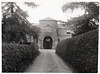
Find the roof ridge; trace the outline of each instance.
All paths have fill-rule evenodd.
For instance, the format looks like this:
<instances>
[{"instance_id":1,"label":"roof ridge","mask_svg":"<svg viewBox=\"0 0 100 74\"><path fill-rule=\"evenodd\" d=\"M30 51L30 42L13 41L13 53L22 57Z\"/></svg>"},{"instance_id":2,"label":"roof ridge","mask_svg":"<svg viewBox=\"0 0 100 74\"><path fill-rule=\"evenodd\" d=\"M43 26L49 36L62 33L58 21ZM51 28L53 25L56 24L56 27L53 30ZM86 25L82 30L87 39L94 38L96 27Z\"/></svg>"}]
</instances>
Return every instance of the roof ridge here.
<instances>
[{"instance_id":1,"label":"roof ridge","mask_svg":"<svg viewBox=\"0 0 100 74\"><path fill-rule=\"evenodd\" d=\"M56 20L50 17L47 17L41 20L55 20L56 22Z\"/></svg>"}]
</instances>

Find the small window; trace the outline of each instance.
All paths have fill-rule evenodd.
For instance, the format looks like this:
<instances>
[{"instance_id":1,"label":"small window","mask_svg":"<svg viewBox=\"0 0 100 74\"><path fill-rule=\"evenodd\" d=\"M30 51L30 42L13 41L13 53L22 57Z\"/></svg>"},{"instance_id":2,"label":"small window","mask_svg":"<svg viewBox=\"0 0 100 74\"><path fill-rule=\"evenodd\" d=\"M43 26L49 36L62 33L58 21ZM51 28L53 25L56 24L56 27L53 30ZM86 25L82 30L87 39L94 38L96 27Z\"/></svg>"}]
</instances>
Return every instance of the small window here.
<instances>
[{"instance_id":1,"label":"small window","mask_svg":"<svg viewBox=\"0 0 100 74\"><path fill-rule=\"evenodd\" d=\"M50 41L50 39L46 39L46 41Z\"/></svg>"},{"instance_id":2,"label":"small window","mask_svg":"<svg viewBox=\"0 0 100 74\"><path fill-rule=\"evenodd\" d=\"M70 34L70 32L67 32L67 34Z\"/></svg>"},{"instance_id":3,"label":"small window","mask_svg":"<svg viewBox=\"0 0 100 74\"><path fill-rule=\"evenodd\" d=\"M60 39L58 39L58 42L60 42Z\"/></svg>"},{"instance_id":4,"label":"small window","mask_svg":"<svg viewBox=\"0 0 100 74\"><path fill-rule=\"evenodd\" d=\"M63 24L64 28L66 25L67 24Z\"/></svg>"},{"instance_id":5,"label":"small window","mask_svg":"<svg viewBox=\"0 0 100 74\"><path fill-rule=\"evenodd\" d=\"M47 27L50 27L49 23L48 25L47 23Z\"/></svg>"}]
</instances>

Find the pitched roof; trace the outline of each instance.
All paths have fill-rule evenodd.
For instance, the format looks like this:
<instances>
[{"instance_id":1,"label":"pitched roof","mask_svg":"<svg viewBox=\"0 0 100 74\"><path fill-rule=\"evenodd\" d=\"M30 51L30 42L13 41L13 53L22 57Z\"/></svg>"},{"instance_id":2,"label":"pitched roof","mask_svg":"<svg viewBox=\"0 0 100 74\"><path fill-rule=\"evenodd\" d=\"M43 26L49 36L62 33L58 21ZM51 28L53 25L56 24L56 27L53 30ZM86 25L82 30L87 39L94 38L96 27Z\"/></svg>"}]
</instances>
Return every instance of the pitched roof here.
<instances>
[{"instance_id":1,"label":"pitched roof","mask_svg":"<svg viewBox=\"0 0 100 74\"><path fill-rule=\"evenodd\" d=\"M45 18L41 20L55 20L56 22L56 20L49 17Z\"/></svg>"}]
</instances>

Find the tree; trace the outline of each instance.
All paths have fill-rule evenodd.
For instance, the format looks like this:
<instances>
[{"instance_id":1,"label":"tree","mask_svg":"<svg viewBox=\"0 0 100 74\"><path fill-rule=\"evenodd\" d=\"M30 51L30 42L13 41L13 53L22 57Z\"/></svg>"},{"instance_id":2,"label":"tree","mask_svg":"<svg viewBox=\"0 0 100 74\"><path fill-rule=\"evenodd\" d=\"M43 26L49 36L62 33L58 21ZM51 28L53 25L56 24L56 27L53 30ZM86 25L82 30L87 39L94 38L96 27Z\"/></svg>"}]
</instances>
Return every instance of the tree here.
<instances>
[{"instance_id":1,"label":"tree","mask_svg":"<svg viewBox=\"0 0 100 74\"><path fill-rule=\"evenodd\" d=\"M97 2L70 2L72 3L68 3L64 4L62 8L63 12L68 11L66 10L71 10L73 12L75 9L80 8L85 10L85 11L84 15L83 15L76 17L75 17L70 20L69 20L67 24L69 25L74 24L75 25L74 30L76 34L77 35L88 31L93 29L97 28L97 25L95 21L93 20L97 20L98 23L99 21L99 3ZM89 25L90 21L91 22L94 24L96 25Z\"/></svg>"},{"instance_id":2,"label":"tree","mask_svg":"<svg viewBox=\"0 0 100 74\"><path fill-rule=\"evenodd\" d=\"M28 20L26 18L28 17L27 13L20 8L15 2L4 2L6 3L2 3L2 16L3 14L2 23L2 36L4 43L5 41L8 42L14 42L12 41L18 42L21 40L19 39L24 39L26 42L25 35L27 34L31 35L32 32L34 37L36 34L37 36L37 32L33 30L30 29L32 29L31 26L32 26ZM35 3L31 2L25 2L25 4L29 5L27 6L31 6L34 7L32 6L36 7L37 5ZM31 34L30 32L31 30Z\"/></svg>"}]
</instances>

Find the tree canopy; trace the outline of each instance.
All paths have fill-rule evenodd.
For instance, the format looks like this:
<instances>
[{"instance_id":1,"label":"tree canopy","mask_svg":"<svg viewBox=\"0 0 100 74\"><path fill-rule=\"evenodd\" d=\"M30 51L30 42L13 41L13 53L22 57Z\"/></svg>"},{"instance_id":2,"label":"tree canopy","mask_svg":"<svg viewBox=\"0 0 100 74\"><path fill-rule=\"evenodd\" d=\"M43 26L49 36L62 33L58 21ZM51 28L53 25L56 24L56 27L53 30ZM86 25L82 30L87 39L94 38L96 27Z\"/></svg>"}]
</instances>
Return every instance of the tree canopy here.
<instances>
[{"instance_id":1,"label":"tree canopy","mask_svg":"<svg viewBox=\"0 0 100 74\"><path fill-rule=\"evenodd\" d=\"M82 10L86 10L85 11L84 15L83 15L76 17L71 18L73 19L68 20L67 24L70 25L74 25L74 31L78 33L77 34L83 33L88 31L95 28L92 28L97 26L94 26L98 24L95 23L100 21L99 20L99 3L97 2L70 2L72 3L68 3L64 4L62 8L63 12L65 12L69 10L71 10L73 13L75 9L81 8ZM95 25L92 25L92 27L88 24L91 22L94 24L95 24ZM96 21L96 22L94 21L95 19Z\"/></svg>"},{"instance_id":2,"label":"tree canopy","mask_svg":"<svg viewBox=\"0 0 100 74\"><path fill-rule=\"evenodd\" d=\"M14 41L17 42L21 40L19 39L23 39L26 40L25 37L26 34L31 35L35 37L39 37L38 36L39 31L36 31L40 29L36 27L35 26L34 28L28 20L27 21L28 13L27 15L26 11L24 11L14 2L6 2L2 3L2 29L3 35L2 33L3 37L2 35L3 41L10 42ZM25 2L25 4L29 6L36 7L37 5L35 3L31 2Z\"/></svg>"}]
</instances>

